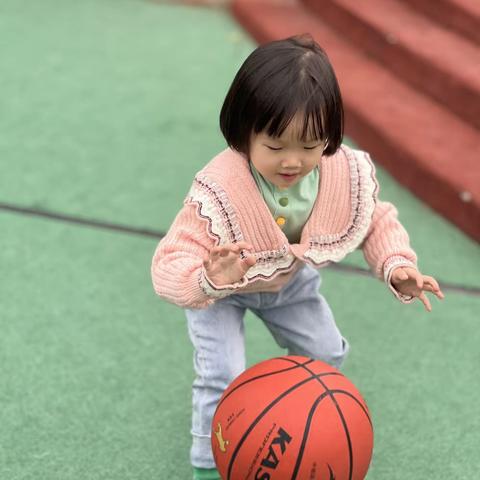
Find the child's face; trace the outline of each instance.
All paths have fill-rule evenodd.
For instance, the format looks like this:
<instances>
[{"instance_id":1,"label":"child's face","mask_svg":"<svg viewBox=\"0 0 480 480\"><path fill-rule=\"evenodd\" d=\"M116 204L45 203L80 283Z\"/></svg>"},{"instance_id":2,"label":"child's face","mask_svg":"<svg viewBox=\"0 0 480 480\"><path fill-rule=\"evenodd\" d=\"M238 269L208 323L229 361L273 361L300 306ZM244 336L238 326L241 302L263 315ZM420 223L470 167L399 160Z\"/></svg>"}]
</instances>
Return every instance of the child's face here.
<instances>
[{"instance_id":1,"label":"child's face","mask_svg":"<svg viewBox=\"0 0 480 480\"><path fill-rule=\"evenodd\" d=\"M300 141L298 132L300 123L294 118L279 138L273 138L262 132L251 135L249 158L255 167L264 178L280 189L286 189L299 182L301 178L309 174L319 162L325 146L325 141L309 139L305 142Z\"/></svg>"}]
</instances>

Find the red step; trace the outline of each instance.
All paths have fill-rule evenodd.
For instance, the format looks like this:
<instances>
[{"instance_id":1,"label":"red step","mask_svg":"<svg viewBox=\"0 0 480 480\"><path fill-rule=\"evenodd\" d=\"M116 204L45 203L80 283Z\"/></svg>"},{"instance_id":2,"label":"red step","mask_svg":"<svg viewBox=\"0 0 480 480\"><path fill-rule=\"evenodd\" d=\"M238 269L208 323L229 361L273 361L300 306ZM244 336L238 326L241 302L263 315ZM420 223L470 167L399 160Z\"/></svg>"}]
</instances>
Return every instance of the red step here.
<instances>
[{"instance_id":1,"label":"red step","mask_svg":"<svg viewBox=\"0 0 480 480\"><path fill-rule=\"evenodd\" d=\"M478 131L431 99L404 83L393 74L347 42L303 5L291 0L233 0L232 12L257 41L261 43L301 33L308 32L324 47L335 69L343 95L346 113L346 132L364 149L370 152L373 158L419 197L475 239L480 241L480 179L479 156L480 135Z\"/></svg>"},{"instance_id":2,"label":"red step","mask_svg":"<svg viewBox=\"0 0 480 480\"><path fill-rule=\"evenodd\" d=\"M480 45L480 4L479 0L436 0L433 9L431 2L419 0L403 0L418 11L446 27L460 34L465 38L474 42Z\"/></svg>"},{"instance_id":3,"label":"red step","mask_svg":"<svg viewBox=\"0 0 480 480\"><path fill-rule=\"evenodd\" d=\"M416 88L424 91L451 110L480 129L480 46L440 26L399 0L309 0L303 0L320 18L382 63L393 72L409 82Z\"/></svg>"}]
</instances>

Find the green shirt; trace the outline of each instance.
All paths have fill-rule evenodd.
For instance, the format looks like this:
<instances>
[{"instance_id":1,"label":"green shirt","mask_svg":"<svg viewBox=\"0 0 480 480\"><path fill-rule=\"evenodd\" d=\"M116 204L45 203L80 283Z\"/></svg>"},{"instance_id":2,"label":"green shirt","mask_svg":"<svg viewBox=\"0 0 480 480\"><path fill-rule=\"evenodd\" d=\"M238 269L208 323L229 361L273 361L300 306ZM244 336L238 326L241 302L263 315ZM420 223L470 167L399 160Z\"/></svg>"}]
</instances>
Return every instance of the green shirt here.
<instances>
[{"instance_id":1,"label":"green shirt","mask_svg":"<svg viewBox=\"0 0 480 480\"><path fill-rule=\"evenodd\" d=\"M303 228L310 215L318 193L320 173L318 167L314 168L310 173L301 179L298 183L287 189L281 190L263 177L257 170L251 162L249 162L251 172L262 195L271 213L291 244L299 243Z\"/></svg>"}]
</instances>

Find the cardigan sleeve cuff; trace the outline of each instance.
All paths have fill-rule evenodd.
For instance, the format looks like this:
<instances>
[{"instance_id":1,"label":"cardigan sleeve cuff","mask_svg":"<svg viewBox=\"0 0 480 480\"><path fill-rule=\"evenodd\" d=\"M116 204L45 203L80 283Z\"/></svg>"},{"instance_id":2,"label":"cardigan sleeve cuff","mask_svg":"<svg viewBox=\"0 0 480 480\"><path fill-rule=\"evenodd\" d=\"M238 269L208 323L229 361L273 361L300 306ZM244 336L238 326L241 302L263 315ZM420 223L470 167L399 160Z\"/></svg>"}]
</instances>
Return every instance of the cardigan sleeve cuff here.
<instances>
[{"instance_id":1,"label":"cardigan sleeve cuff","mask_svg":"<svg viewBox=\"0 0 480 480\"><path fill-rule=\"evenodd\" d=\"M392 256L387 259L384 263L383 268L384 276L384 280L393 294L397 299L403 303L408 304L414 302L414 296L405 295L398 291L391 282L391 278L393 273L396 268L401 266L406 267L411 267L417 269L416 265L412 262L406 258L402 256Z\"/></svg>"},{"instance_id":2,"label":"cardigan sleeve cuff","mask_svg":"<svg viewBox=\"0 0 480 480\"><path fill-rule=\"evenodd\" d=\"M201 288L206 295L212 298L219 299L224 298L234 293L239 289L247 285L248 280L245 276L238 282L231 284L219 286L209 279L203 267L200 272L199 279L199 283Z\"/></svg>"}]
</instances>

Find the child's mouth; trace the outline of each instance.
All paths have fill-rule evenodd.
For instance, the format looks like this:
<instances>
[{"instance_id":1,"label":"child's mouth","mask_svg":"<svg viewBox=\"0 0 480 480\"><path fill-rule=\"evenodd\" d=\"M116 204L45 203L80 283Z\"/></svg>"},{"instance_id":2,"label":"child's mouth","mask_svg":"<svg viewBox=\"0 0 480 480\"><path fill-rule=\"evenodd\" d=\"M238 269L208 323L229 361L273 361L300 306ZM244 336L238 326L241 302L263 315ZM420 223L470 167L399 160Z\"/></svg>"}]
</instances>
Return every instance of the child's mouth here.
<instances>
[{"instance_id":1,"label":"child's mouth","mask_svg":"<svg viewBox=\"0 0 480 480\"><path fill-rule=\"evenodd\" d=\"M297 174L279 174L284 180L289 181L293 181L299 175Z\"/></svg>"}]
</instances>

